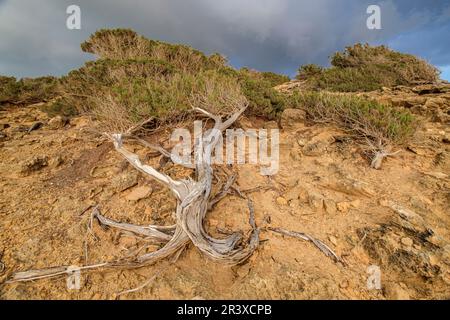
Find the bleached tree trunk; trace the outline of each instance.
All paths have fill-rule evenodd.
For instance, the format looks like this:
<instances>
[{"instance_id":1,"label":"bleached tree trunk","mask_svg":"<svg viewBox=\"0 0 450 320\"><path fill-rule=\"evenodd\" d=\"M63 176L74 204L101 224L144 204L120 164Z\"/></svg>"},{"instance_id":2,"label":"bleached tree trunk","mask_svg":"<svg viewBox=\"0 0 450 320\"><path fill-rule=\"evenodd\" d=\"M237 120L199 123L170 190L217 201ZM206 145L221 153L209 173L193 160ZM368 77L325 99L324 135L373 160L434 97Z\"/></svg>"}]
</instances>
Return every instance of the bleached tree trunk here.
<instances>
[{"instance_id":1,"label":"bleached tree trunk","mask_svg":"<svg viewBox=\"0 0 450 320\"><path fill-rule=\"evenodd\" d=\"M256 249L259 243L259 230L255 224L252 202L248 199L250 215L249 221L252 228L252 232L247 245L241 245L242 234L237 232L223 239L217 239L208 234L204 228L204 220L208 211L212 208L211 191L213 176L213 168L211 164L212 154L224 131L233 124L247 108L243 107L232 115L225 121L220 117L198 108L194 110L214 120L214 128L203 137L197 137L195 143L196 152L195 161L196 179L175 180L150 166L142 163L138 156L125 148L122 140L130 134L106 134L112 141L116 150L135 168L144 174L153 178L171 190L177 201L177 205L175 213L176 224L172 226L139 226L131 224L117 222L102 216L97 207L93 213L93 218L97 219L100 224L127 231L165 245L156 251L133 258L81 267L87 269L101 267L135 267L150 264L169 257L175 256L191 242L204 254L215 261L231 265L237 264L248 258ZM63 274L67 271L69 267L59 267L50 269L36 270L16 273L10 281L26 281ZM148 147L155 149L167 156L169 153L159 147L144 143Z\"/></svg>"}]
</instances>

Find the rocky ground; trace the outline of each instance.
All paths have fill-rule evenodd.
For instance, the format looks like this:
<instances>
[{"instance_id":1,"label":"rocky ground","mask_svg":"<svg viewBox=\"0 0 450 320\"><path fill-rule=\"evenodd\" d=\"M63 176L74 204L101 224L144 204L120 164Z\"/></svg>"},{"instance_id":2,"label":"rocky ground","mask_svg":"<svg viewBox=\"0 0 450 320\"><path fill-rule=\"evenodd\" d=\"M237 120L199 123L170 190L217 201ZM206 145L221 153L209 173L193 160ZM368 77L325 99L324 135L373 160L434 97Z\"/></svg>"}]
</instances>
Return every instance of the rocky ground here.
<instances>
[{"instance_id":1,"label":"rocky ground","mask_svg":"<svg viewBox=\"0 0 450 320\"><path fill-rule=\"evenodd\" d=\"M411 108L422 120L416 136L398 155L387 159L380 170L371 169L360 148L342 131L332 127L307 123L300 111L286 110L280 124L256 119L242 119L239 124L245 128L282 126L280 141L280 171L271 178L260 176L257 165L238 165L238 184L241 190L253 190L250 195L255 205L256 224L262 228L260 246L254 255L242 265L231 267L220 265L205 258L192 246L174 263L164 263L133 270L116 270L82 273L81 290L68 290L65 277L25 283L4 283L13 272L52 266L93 264L156 249L131 235L102 228L94 221L92 233L88 230L90 211L98 203L103 214L116 220L138 224L170 224L175 202L166 189L137 172L123 161L110 144L89 128L95 127L86 116L67 120L57 117L51 119L36 106L3 108L0 115L0 298L5 299L345 299L450 299L450 152L450 129L448 125L449 90L433 86L423 91L409 88L389 89L364 95ZM217 237L235 230L249 231L247 202L231 194L219 202L207 218L206 229ZM268 227L304 232L325 242L346 262L337 264L310 243L271 232ZM152 164L172 176L184 176L190 173L137 147L135 151ZM381 289L368 289L367 282L372 264L381 270ZM147 286L136 292L119 295L122 291L137 287L157 273L158 277ZM161 132L157 138L164 143L170 135Z\"/></svg>"}]
</instances>

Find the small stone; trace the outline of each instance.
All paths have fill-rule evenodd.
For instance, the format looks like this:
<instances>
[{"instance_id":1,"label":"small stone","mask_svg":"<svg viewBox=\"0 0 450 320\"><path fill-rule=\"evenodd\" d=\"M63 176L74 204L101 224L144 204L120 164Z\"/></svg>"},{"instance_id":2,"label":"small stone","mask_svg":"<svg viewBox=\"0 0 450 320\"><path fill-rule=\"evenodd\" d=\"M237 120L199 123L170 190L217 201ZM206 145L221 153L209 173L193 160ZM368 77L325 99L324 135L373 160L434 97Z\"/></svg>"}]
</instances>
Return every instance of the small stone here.
<instances>
[{"instance_id":1,"label":"small stone","mask_svg":"<svg viewBox=\"0 0 450 320\"><path fill-rule=\"evenodd\" d=\"M339 284L339 287L342 289L344 289L348 288L349 284L348 280L345 280Z\"/></svg>"},{"instance_id":2,"label":"small stone","mask_svg":"<svg viewBox=\"0 0 450 320\"><path fill-rule=\"evenodd\" d=\"M138 184L138 173L134 171L130 171L132 172L127 172L113 177L110 184L111 188L116 191L122 192Z\"/></svg>"},{"instance_id":3,"label":"small stone","mask_svg":"<svg viewBox=\"0 0 450 320\"><path fill-rule=\"evenodd\" d=\"M412 247L413 243L413 240L411 238L407 237L403 237L401 240L401 242L404 246L408 247Z\"/></svg>"},{"instance_id":4,"label":"small stone","mask_svg":"<svg viewBox=\"0 0 450 320\"><path fill-rule=\"evenodd\" d=\"M50 162L51 167L55 168L60 166L64 161L62 157L62 156L59 155L57 156L56 157L51 159Z\"/></svg>"},{"instance_id":5,"label":"small stone","mask_svg":"<svg viewBox=\"0 0 450 320\"><path fill-rule=\"evenodd\" d=\"M283 206L288 204L287 200L286 199L282 197L278 197L276 200L277 204L279 205L283 205Z\"/></svg>"},{"instance_id":6,"label":"small stone","mask_svg":"<svg viewBox=\"0 0 450 320\"><path fill-rule=\"evenodd\" d=\"M324 201L324 205L325 211L329 214L335 214L337 209L336 208L336 204L333 200L329 199L325 199Z\"/></svg>"},{"instance_id":7,"label":"small stone","mask_svg":"<svg viewBox=\"0 0 450 320\"><path fill-rule=\"evenodd\" d=\"M309 192L308 195L308 202L311 207L317 210L319 210L323 208L324 206L324 199L320 194L313 192Z\"/></svg>"},{"instance_id":8,"label":"small stone","mask_svg":"<svg viewBox=\"0 0 450 320\"><path fill-rule=\"evenodd\" d=\"M326 132L322 132L313 137L303 148L303 154L307 156L318 156L323 155L326 151L328 146L332 144L335 140L334 136L332 133Z\"/></svg>"},{"instance_id":9,"label":"small stone","mask_svg":"<svg viewBox=\"0 0 450 320\"><path fill-rule=\"evenodd\" d=\"M24 174L28 174L33 172L38 171L44 167L48 166L48 158L45 156L34 156L33 158L23 163L21 167L21 173Z\"/></svg>"},{"instance_id":10,"label":"small stone","mask_svg":"<svg viewBox=\"0 0 450 320\"><path fill-rule=\"evenodd\" d=\"M430 265L435 266L440 262L440 261L439 257L434 254L428 254L428 259L430 263Z\"/></svg>"},{"instance_id":11,"label":"small stone","mask_svg":"<svg viewBox=\"0 0 450 320\"><path fill-rule=\"evenodd\" d=\"M350 202L340 202L336 204L338 211L342 212L343 213L347 213L350 208L351 205Z\"/></svg>"},{"instance_id":12,"label":"small stone","mask_svg":"<svg viewBox=\"0 0 450 320\"><path fill-rule=\"evenodd\" d=\"M440 172L422 172L426 175L431 176L438 179L447 179L448 177L448 175L444 173Z\"/></svg>"},{"instance_id":13,"label":"small stone","mask_svg":"<svg viewBox=\"0 0 450 320\"><path fill-rule=\"evenodd\" d=\"M306 112L304 110L296 109L291 109L289 108L284 110L281 116L281 124L282 128L287 128L291 127L296 124L305 120L306 116Z\"/></svg>"},{"instance_id":14,"label":"small stone","mask_svg":"<svg viewBox=\"0 0 450 320\"><path fill-rule=\"evenodd\" d=\"M125 198L129 201L138 201L147 197L151 194L152 190L152 188L148 186L141 186L132 190Z\"/></svg>"},{"instance_id":15,"label":"small stone","mask_svg":"<svg viewBox=\"0 0 450 320\"><path fill-rule=\"evenodd\" d=\"M57 116L49 120L48 125L49 128L53 130L61 129L62 128L66 125L68 121L67 118L65 118L61 116Z\"/></svg>"},{"instance_id":16,"label":"small stone","mask_svg":"<svg viewBox=\"0 0 450 320\"><path fill-rule=\"evenodd\" d=\"M298 199L294 199L289 201L289 206L292 208L298 208L300 205L300 201Z\"/></svg>"}]
</instances>

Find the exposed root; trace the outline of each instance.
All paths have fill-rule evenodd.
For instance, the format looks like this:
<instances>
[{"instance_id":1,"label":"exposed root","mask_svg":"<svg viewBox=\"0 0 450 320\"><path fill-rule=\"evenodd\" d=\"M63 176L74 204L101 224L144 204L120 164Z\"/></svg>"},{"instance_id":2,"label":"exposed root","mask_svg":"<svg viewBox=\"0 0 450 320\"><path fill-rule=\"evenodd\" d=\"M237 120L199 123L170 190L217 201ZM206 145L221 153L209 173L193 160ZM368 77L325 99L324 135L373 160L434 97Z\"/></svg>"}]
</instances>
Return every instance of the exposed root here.
<instances>
[{"instance_id":1,"label":"exposed root","mask_svg":"<svg viewBox=\"0 0 450 320\"><path fill-rule=\"evenodd\" d=\"M384 151L376 151L374 156L372 159L371 164L371 168L379 170L380 168L381 170L381 166L384 159L385 158L389 156L393 156L399 153L401 151L399 150L397 151L392 153Z\"/></svg>"},{"instance_id":2,"label":"exposed root","mask_svg":"<svg viewBox=\"0 0 450 320\"><path fill-rule=\"evenodd\" d=\"M268 229L271 231L284 235L308 241L310 241L321 251L327 256L331 258L336 262L340 262L344 264L346 263L330 248L324 243L322 241L304 233L293 231L291 231L279 228L273 228L269 227Z\"/></svg>"},{"instance_id":3,"label":"exposed root","mask_svg":"<svg viewBox=\"0 0 450 320\"><path fill-rule=\"evenodd\" d=\"M246 106L236 112L223 122L220 116L214 115L203 109L194 108L199 112L214 120L214 128L205 136L201 139L197 137L195 143L195 162L196 180L189 179L175 180L150 166L142 163L138 156L126 149L123 145L123 138L134 132L136 128L129 129L125 135L119 134L105 134L113 143L116 150L136 169L158 181L170 189L177 200L177 207L174 216L176 224L168 227L152 226L139 226L127 223L117 222L101 215L96 206L90 220L90 225L88 229L92 232L92 221L95 217L101 225L116 228L164 244L159 250L136 257L127 257L117 261L85 266L79 270L105 268L132 268L145 266L172 257L177 257L191 241L203 254L214 260L225 264L236 265L247 259L256 249L259 243L259 230L256 226L252 201L247 198L250 212L249 224L253 227L247 244L242 244L242 234L238 232L234 233L223 239L215 239L205 231L203 221L209 209L228 193L236 177L234 175L229 178L222 192L211 202L211 189L213 177L213 170L211 164L212 153L224 130L231 126L245 110ZM9 282L28 281L52 277L68 273L70 267L65 266L40 270L34 270L16 273ZM156 146L138 138L138 142L145 146L157 151L166 156L170 155L162 147Z\"/></svg>"},{"instance_id":4,"label":"exposed root","mask_svg":"<svg viewBox=\"0 0 450 320\"><path fill-rule=\"evenodd\" d=\"M172 238L176 225L170 226L157 226L153 225L145 226L139 226L127 223L120 223L105 217L99 213L98 207L93 210L93 217L97 218L100 224L106 226L115 228L126 231L131 232L137 235L154 240L161 243L166 243Z\"/></svg>"},{"instance_id":5,"label":"exposed root","mask_svg":"<svg viewBox=\"0 0 450 320\"><path fill-rule=\"evenodd\" d=\"M50 278L62 275L69 274L74 266L58 266L60 267L55 267L35 270L31 270L22 272L18 272L14 274L12 278L5 283L22 282L37 280L41 279ZM83 266L78 268L80 270L97 269L108 266L108 263L101 263L99 264Z\"/></svg>"},{"instance_id":6,"label":"exposed root","mask_svg":"<svg viewBox=\"0 0 450 320\"><path fill-rule=\"evenodd\" d=\"M166 270L166 268L162 268L142 284L139 286L135 288L127 290L117 293L117 295L121 295L129 293L137 292L137 291L141 290L150 284L159 276Z\"/></svg>"}]
</instances>

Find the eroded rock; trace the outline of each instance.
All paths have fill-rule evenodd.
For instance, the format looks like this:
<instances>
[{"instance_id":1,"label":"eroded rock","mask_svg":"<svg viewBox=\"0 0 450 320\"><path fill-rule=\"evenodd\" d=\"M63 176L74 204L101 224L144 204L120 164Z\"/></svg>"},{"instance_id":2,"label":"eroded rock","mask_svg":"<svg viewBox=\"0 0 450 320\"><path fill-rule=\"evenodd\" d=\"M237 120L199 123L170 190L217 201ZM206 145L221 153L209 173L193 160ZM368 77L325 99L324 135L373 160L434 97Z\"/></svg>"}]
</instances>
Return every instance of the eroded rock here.
<instances>
[{"instance_id":1,"label":"eroded rock","mask_svg":"<svg viewBox=\"0 0 450 320\"><path fill-rule=\"evenodd\" d=\"M152 191L152 188L148 186L141 186L133 189L130 193L126 195L125 199L129 201L138 201L147 197L151 195Z\"/></svg>"},{"instance_id":2,"label":"eroded rock","mask_svg":"<svg viewBox=\"0 0 450 320\"><path fill-rule=\"evenodd\" d=\"M48 166L48 157L44 156L34 156L34 157L27 161L22 164L21 167L20 172L25 175L41 170L44 167Z\"/></svg>"},{"instance_id":3,"label":"eroded rock","mask_svg":"<svg viewBox=\"0 0 450 320\"><path fill-rule=\"evenodd\" d=\"M301 122L305 120L306 116L306 112L304 110L296 109L285 109L282 114L281 119L281 124L282 128L290 128Z\"/></svg>"}]
</instances>

